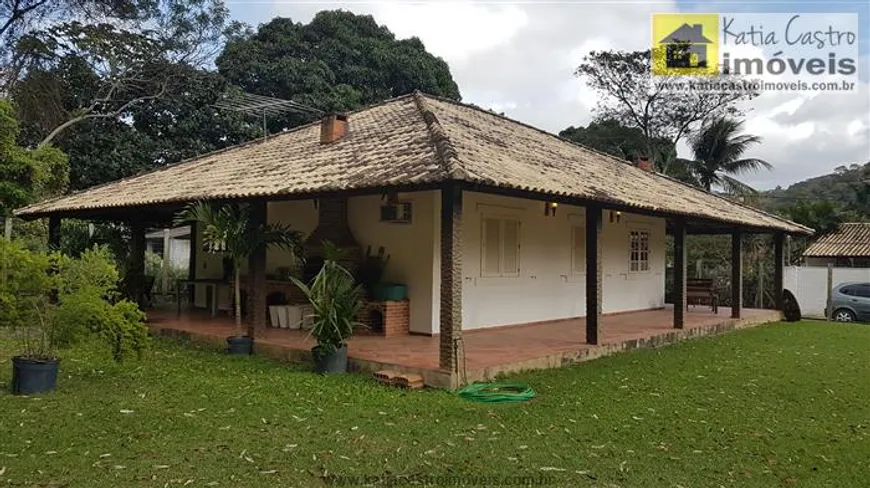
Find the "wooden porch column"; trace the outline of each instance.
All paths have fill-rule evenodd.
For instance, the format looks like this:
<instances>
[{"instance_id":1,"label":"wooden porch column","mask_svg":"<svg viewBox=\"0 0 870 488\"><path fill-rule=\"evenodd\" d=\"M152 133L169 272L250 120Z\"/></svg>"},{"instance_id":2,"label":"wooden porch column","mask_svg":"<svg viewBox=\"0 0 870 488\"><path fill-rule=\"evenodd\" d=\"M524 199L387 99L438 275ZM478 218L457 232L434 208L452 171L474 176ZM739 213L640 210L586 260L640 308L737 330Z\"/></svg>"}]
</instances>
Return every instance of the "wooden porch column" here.
<instances>
[{"instance_id":1,"label":"wooden porch column","mask_svg":"<svg viewBox=\"0 0 870 488\"><path fill-rule=\"evenodd\" d=\"M248 336L255 337L256 330L265 328L267 324L266 283L266 246L261 246L249 256L247 297L248 307L247 313L248 321ZM265 225L267 221L267 201L258 201L251 203L251 225Z\"/></svg>"},{"instance_id":2,"label":"wooden porch column","mask_svg":"<svg viewBox=\"0 0 870 488\"><path fill-rule=\"evenodd\" d=\"M585 211L586 235L586 343L595 345L599 343L599 335L602 312L602 268L600 244L602 217L602 208L597 206L587 206Z\"/></svg>"},{"instance_id":3,"label":"wooden porch column","mask_svg":"<svg viewBox=\"0 0 870 488\"><path fill-rule=\"evenodd\" d=\"M441 230L440 234L441 268L440 303L440 343L439 366L442 370L449 371L451 375L458 374L459 356L458 352L462 334L462 189L457 183L449 183L441 188Z\"/></svg>"},{"instance_id":4,"label":"wooden porch column","mask_svg":"<svg viewBox=\"0 0 870 488\"><path fill-rule=\"evenodd\" d=\"M190 229L189 240L190 246L188 260L188 267L187 280L195 280L197 275L197 254L199 247L197 234L199 226L197 222L190 222ZM196 285L190 284L187 291L191 306L192 308L195 301ZM178 290L179 294L182 290Z\"/></svg>"},{"instance_id":5,"label":"wooden porch column","mask_svg":"<svg viewBox=\"0 0 870 488\"><path fill-rule=\"evenodd\" d=\"M742 233L739 229L732 232L731 243L731 318L740 318L742 309Z\"/></svg>"},{"instance_id":6,"label":"wooden porch column","mask_svg":"<svg viewBox=\"0 0 870 488\"><path fill-rule=\"evenodd\" d=\"M677 329L683 329L685 320L685 313L687 306L686 288L687 268L686 251L685 247L686 235L686 229L685 222L681 220L676 220L673 225L674 247L674 288L673 292L674 312L673 327Z\"/></svg>"},{"instance_id":7,"label":"wooden porch column","mask_svg":"<svg viewBox=\"0 0 870 488\"><path fill-rule=\"evenodd\" d=\"M48 220L48 247L50 251L60 250L61 230L61 221L59 217L55 216L51 216Z\"/></svg>"},{"instance_id":8,"label":"wooden porch column","mask_svg":"<svg viewBox=\"0 0 870 488\"><path fill-rule=\"evenodd\" d=\"M145 299L145 255L146 247L145 226L140 223L131 223L131 235L130 250L129 267L127 271L128 292L133 300L142 308L146 306Z\"/></svg>"},{"instance_id":9,"label":"wooden porch column","mask_svg":"<svg viewBox=\"0 0 870 488\"><path fill-rule=\"evenodd\" d=\"M783 311L783 281L784 249L784 234L778 231L774 236L774 308L779 311Z\"/></svg>"}]
</instances>

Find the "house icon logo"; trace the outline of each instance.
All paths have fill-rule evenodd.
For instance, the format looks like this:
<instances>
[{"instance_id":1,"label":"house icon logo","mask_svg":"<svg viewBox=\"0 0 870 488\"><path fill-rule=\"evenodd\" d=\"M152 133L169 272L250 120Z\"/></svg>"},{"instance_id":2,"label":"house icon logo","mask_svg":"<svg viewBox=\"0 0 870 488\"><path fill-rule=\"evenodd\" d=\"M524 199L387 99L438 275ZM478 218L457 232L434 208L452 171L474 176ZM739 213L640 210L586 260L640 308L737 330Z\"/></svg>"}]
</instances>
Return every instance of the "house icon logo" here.
<instances>
[{"instance_id":1,"label":"house icon logo","mask_svg":"<svg viewBox=\"0 0 870 488\"><path fill-rule=\"evenodd\" d=\"M719 14L653 14L652 25L651 61L653 74L660 76L710 76L718 73L718 32Z\"/></svg>"}]
</instances>

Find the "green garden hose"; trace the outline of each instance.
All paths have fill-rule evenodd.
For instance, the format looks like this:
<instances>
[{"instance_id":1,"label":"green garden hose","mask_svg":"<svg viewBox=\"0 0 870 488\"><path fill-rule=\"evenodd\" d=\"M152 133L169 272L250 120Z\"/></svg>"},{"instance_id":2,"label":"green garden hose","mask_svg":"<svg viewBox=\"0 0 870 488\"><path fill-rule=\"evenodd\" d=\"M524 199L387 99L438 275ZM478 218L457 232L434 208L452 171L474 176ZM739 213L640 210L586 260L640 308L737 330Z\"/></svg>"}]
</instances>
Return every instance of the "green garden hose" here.
<instances>
[{"instance_id":1,"label":"green garden hose","mask_svg":"<svg viewBox=\"0 0 870 488\"><path fill-rule=\"evenodd\" d=\"M474 383L467 385L458 391L459 396L465 399L477 402L488 403L509 403L524 402L533 399L536 395L535 391L526 383L516 382L483 382L481 383Z\"/></svg>"}]
</instances>

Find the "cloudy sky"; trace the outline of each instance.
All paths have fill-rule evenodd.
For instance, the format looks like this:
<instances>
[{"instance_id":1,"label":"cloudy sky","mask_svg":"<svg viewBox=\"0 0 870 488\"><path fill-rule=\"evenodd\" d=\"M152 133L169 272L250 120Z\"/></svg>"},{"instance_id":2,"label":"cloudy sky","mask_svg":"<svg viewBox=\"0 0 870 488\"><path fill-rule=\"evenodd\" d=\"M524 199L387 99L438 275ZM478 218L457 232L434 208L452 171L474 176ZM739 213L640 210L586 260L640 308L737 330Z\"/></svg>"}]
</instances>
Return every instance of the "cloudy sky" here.
<instances>
[{"instance_id":1,"label":"cloudy sky","mask_svg":"<svg viewBox=\"0 0 870 488\"><path fill-rule=\"evenodd\" d=\"M373 15L377 22L385 25L400 38L418 36L430 52L447 60L465 101L506 113L510 117L556 133L570 125L585 125L590 121L597 96L572 74L586 52L603 49L643 50L649 48L651 12L858 12L861 26L870 25L870 1L826 1L707 2L610 0L515 1L369 2L325 2L273 0L227 0L234 18L255 26L281 15L306 24L318 10L339 8ZM774 171L747 175L742 179L762 190L830 172L838 165L870 161L870 65L868 28L859 32L861 55L861 83L856 93L766 93L748 104L747 131L762 136L764 142L748 155L765 159L774 165Z\"/></svg>"}]
</instances>

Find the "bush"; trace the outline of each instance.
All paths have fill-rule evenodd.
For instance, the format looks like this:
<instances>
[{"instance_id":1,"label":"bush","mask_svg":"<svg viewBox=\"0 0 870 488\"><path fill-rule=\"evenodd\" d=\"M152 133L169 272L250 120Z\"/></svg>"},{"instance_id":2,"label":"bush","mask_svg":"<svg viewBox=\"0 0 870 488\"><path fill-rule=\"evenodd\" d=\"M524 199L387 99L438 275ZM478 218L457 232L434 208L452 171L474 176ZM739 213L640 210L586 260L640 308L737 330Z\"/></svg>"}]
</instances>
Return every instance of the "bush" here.
<instances>
[{"instance_id":1,"label":"bush","mask_svg":"<svg viewBox=\"0 0 870 488\"><path fill-rule=\"evenodd\" d=\"M66 333L60 337L64 344L77 340L76 335L82 333L95 334L108 344L116 361L121 361L132 352L141 353L147 345L147 328L144 323L145 317L136 304L126 299L119 299L118 284L119 274L110 251L106 246L97 246L82 253L78 259L62 255L55 255L57 273L58 301L56 316L60 330Z\"/></svg>"},{"instance_id":2,"label":"bush","mask_svg":"<svg viewBox=\"0 0 870 488\"><path fill-rule=\"evenodd\" d=\"M98 338L109 346L116 361L121 361L131 353L140 353L147 347L148 337L143 314L133 302L119 299L117 287L119 276L108 248L96 246L84 252L77 258L57 253L51 254L29 251L17 243L0 240L0 271L0 325L12 327L19 331L24 356L44 358L53 357L56 349L90 337ZM48 299L54 293L56 300Z\"/></svg>"},{"instance_id":3,"label":"bush","mask_svg":"<svg viewBox=\"0 0 870 488\"><path fill-rule=\"evenodd\" d=\"M30 251L18 244L0 238L0 326L8 327L17 332L22 354L27 357L43 359L53 357L53 347L55 343L55 333L51 327L52 321L45 315L48 303L47 299L52 287L52 281L47 272L50 267L49 257L44 253Z\"/></svg>"}]
</instances>

